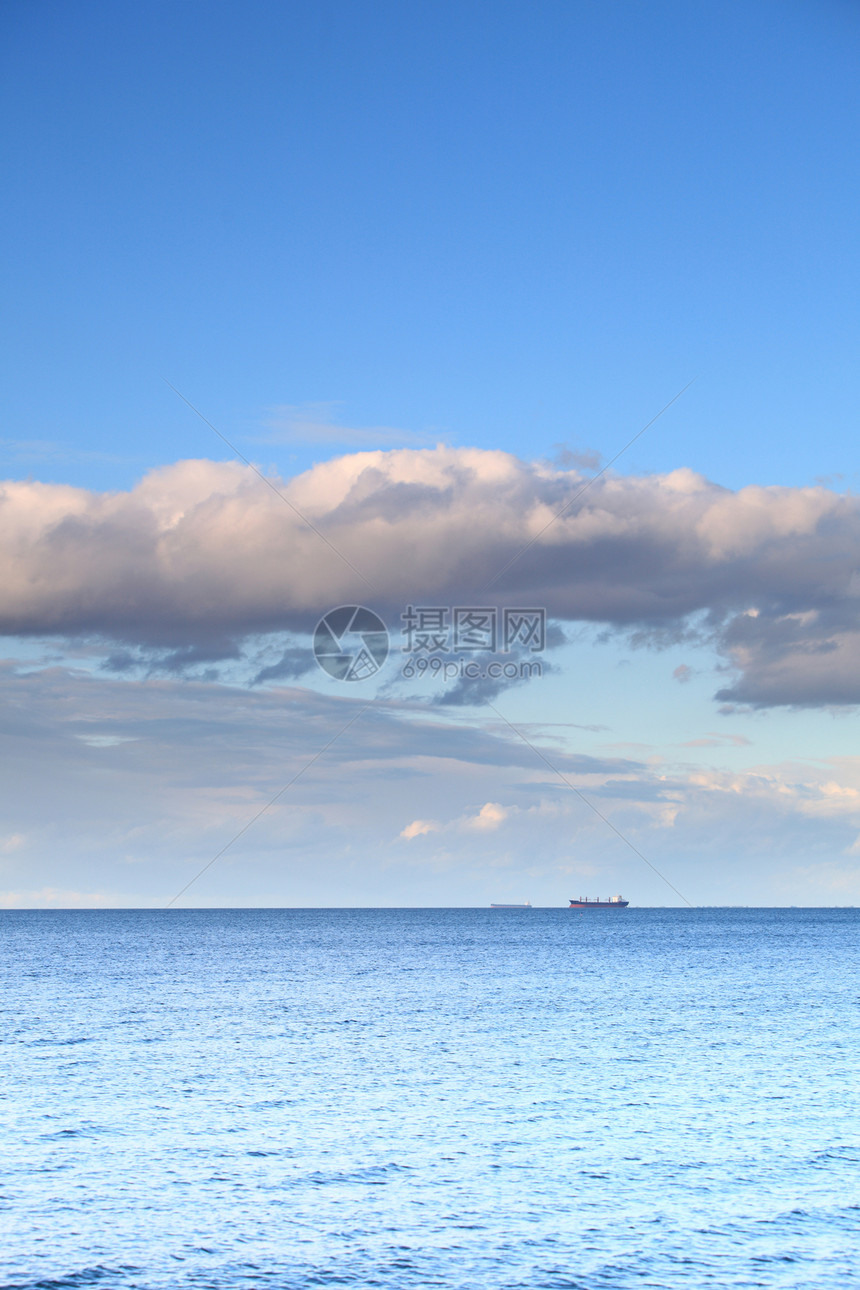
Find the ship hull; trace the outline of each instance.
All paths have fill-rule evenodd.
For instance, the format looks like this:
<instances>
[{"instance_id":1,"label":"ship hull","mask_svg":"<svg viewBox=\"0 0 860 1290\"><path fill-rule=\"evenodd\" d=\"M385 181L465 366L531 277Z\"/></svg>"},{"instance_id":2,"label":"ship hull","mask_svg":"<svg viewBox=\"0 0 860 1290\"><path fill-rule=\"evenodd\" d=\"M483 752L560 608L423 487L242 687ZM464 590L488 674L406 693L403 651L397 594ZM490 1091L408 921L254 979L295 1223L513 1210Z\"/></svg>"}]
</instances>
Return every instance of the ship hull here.
<instances>
[{"instance_id":1,"label":"ship hull","mask_svg":"<svg viewBox=\"0 0 860 1290\"><path fill-rule=\"evenodd\" d=\"M569 909L590 910L606 910L623 909L628 907L629 901L578 901L570 900Z\"/></svg>"}]
</instances>

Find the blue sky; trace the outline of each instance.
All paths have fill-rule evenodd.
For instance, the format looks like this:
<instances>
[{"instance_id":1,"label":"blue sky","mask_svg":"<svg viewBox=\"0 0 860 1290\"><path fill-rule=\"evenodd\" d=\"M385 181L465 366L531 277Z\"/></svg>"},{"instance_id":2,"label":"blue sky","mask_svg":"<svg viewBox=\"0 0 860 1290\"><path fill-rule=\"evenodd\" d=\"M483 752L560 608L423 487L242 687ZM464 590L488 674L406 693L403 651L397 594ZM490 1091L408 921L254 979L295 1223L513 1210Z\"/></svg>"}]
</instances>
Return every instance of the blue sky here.
<instances>
[{"instance_id":1,"label":"blue sky","mask_svg":"<svg viewBox=\"0 0 860 1290\"><path fill-rule=\"evenodd\" d=\"M2 476L88 490L95 500L187 459L231 460L229 451L165 384L168 379L258 467L285 481L361 450L452 446L594 473L690 381L695 382L614 466L616 477L646 482L636 495L656 535L667 494L649 494L646 481L685 468L728 490L774 485L851 496L856 487L860 12L850 3L580 3L62 4L8 2L2 16L3 171L13 178L0 217L11 256L4 277ZM767 824L770 846L748 854L766 904L780 855L794 867L772 903L832 903L860 896L854 865L854 693L796 686L800 656L834 648L849 673L853 636L809 569L849 570L853 519L826 505L814 525L823 546L798 551L806 588L795 602L782 572L778 591L764 577L776 557L759 548L749 593L734 552L692 615L735 614L767 601L782 643L812 613L839 636L805 638L788 680L763 628L750 663L740 618L721 640L690 634L687 608L672 617L672 641L620 604L583 616L553 581L570 644L551 652L555 672L504 694L505 714L544 739L562 722L571 753L658 759L685 773L755 775L798 809ZM141 723L149 686L202 687L216 712L229 683L247 689L248 669L222 649L180 676L152 670L153 633L117 625L119 608L146 584L131 527L105 541L118 562L98 610L78 615L95 584L56 525L67 494L27 493L22 515L50 514L57 612L3 610L9 659L100 685L111 650L144 651L118 682ZM157 903L172 884L170 829L153 790L151 851L125 845L141 823L124 814L112 845L135 856L118 877L108 858L90 877L47 836L9 844L8 901ZM483 903L504 892L469 867L470 823L491 790L460 802L449 764L426 775L427 812L440 827L413 840L438 849L397 878L368 862L347 890L352 903ZM328 888L224 866L199 899L237 903L329 903ZM502 824L492 831L515 887L549 903L568 897L555 870L528 878L533 841L500 842ZM739 885L712 867L683 874L694 900L739 901ZM690 858L702 837L676 823L648 836L649 852ZM277 629L293 632L330 605L324 571L318 606L303 589ZM534 836L554 855L578 847L575 822L559 833L548 807ZM323 676L291 676L300 703L348 702ZM27 518L7 540L13 579L38 546ZM796 839L798 812L821 830L808 845L828 868L815 880ZM196 807L184 824L177 873L218 839L193 839ZM757 679L740 703L714 700L729 684L726 662ZM348 805L334 806L319 847L339 856ZM745 847L753 826L727 809L725 857ZM360 834L368 853L400 836L398 817ZM246 641L261 631L258 605L243 637L239 610L216 630ZM247 717L265 762L270 733L255 699ZM807 758L837 784L819 811ZM419 745L426 712L388 713ZM596 840L587 860L600 887L614 872ZM493 719L480 706L443 716L456 726ZM171 735L179 750L202 736L184 717ZM6 839L31 837L9 802ZM440 579L448 596L477 585L452 573ZM99 690L100 738L111 739L109 702ZM233 516L233 544L240 551L250 521ZM37 724L57 757L65 734ZM189 643L178 616L158 628ZM645 884L639 904L672 897ZM185 476L167 491L211 487ZM796 522L773 518L773 543ZM684 527L669 565L684 563ZM670 597L668 567L654 595ZM779 503L796 518L799 493ZM623 504L606 502L622 531Z\"/></svg>"},{"instance_id":2,"label":"blue sky","mask_svg":"<svg viewBox=\"0 0 860 1290\"><path fill-rule=\"evenodd\" d=\"M16 439L59 440L75 452L108 455L47 467L88 484L130 483L144 464L211 452L216 446L160 385L165 375L229 431L252 435L271 405L331 402L347 426L386 426L520 452L548 451L560 440L610 454L694 376L698 385L626 461L626 469L669 469L682 462L724 483L799 483L852 469L847 449L856 426L858 13L851 4L323 4L11 5L5 6L4 151L18 179L3 216L5 241L18 249L6 283L12 301L4 344L5 413Z\"/></svg>"}]
</instances>

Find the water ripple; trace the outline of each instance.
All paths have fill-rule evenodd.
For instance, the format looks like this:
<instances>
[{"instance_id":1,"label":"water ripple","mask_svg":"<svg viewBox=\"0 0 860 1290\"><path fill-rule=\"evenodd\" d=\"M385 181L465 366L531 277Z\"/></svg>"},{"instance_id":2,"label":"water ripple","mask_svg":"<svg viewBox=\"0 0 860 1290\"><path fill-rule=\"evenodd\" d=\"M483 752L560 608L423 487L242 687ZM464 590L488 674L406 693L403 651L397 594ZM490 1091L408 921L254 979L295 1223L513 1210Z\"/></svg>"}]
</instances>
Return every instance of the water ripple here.
<instances>
[{"instance_id":1,"label":"water ripple","mask_svg":"<svg viewBox=\"0 0 860 1290\"><path fill-rule=\"evenodd\" d=\"M0 1062L4 1133L0 1290L36 1290L104 1284L115 1290L302 1290L316 1285L388 1290L603 1290L755 1287L830 1290L860 1283L857 1104L860 1099L859 916L853 911L632 911L600 924L552 910L501 920L481 911L260 911L1 913L3 1028Z\"/></svg>"}]
</instances>

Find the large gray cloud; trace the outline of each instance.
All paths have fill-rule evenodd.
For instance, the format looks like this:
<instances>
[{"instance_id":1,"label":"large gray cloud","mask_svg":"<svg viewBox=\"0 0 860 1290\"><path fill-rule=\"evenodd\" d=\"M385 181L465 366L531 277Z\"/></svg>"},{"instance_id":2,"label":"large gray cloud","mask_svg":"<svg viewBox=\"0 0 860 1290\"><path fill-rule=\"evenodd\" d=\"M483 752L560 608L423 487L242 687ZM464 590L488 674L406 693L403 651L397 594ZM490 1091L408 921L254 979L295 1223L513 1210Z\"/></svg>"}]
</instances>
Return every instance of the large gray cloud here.
<instances>
[{"instance_id":1,"label":"large gray cloud","mask_svg":"<svg viewBox=\"0 0 860 1290\"><path fill-rule=\"evenodd\" d=\"M657 644L680 637L694 618L697 632L711 636L736 671L720 698L754 704L860 702L860 576L855 572L860 534L859 500L824 488L749 487L733 493L685 469L661 476L601 478L578 497L585 481L577 471L521 461L503 452L441 448L352 454L322 464L290 481L271 480L283 497L245 466L207 461L183 462L154 471L130 492L99 494L59 485L11 481L0 490L0 630L9 634L98 635L123 644L229 657L236 641L255 633L307 629L332 605L359 601L371 604L396 623L404 604L523 603L543 606L559 620L605 623Z\"/></svg>"}]
</instances>

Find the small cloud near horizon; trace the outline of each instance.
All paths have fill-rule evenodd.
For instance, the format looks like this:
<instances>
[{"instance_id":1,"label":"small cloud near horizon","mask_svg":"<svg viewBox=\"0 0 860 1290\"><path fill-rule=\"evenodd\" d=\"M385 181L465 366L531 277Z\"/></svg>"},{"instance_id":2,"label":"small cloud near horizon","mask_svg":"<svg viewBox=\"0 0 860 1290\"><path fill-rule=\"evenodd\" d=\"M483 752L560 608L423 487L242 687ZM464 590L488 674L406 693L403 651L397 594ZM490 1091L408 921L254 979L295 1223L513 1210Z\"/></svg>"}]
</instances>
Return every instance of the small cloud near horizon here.
<instances>
[{"instance_id":1,"label":"small cloud near horizon","mask_svg":"<svg viewBox=\"0 0 860 1290\"><path fill-rule=\"evenodd\" d=\"M442 827L438 822L430 820L422 820L418 819L413 821L402 830L398 837L408 840L434 832L439 831Z\"/></svg>"},{"instance_id":2,"label":"small cloud near horizon","mask_svg":"<svg viewBox=\"0 0 860 1290\"><path fill-rule=\"evenodd\" d=\"M713 732L707 732L706 737L699 738L684 742L679 746L688 748L735 747L749 747L753 745L746 736Z\"/></svg>"},{"instance_id":3,"label":"small cloud near horizon","mask_svg":"<svg viewBox=\"0 0 860 1290\"><path fill-rule=\"evenodd\" d=\"M493 830L497 828L508 818L509 810L498 803L492 802L487 802L476 815L464 821L466 827L479 830Z\"/></svg>"}]
</instances>

